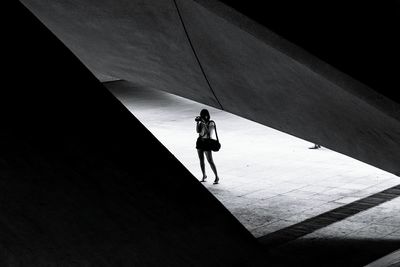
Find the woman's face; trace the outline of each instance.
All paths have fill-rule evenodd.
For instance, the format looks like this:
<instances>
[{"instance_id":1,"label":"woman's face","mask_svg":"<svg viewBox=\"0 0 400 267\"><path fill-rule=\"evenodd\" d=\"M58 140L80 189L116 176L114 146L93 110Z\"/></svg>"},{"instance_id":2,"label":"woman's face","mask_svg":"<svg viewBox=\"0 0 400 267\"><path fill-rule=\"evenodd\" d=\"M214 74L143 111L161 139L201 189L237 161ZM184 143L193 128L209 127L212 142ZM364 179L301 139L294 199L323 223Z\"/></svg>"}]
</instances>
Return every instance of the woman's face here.
<instances>
[{"instance_id":1,"label":"woman's face","mask_svg":"<svg viewBox=\"0 0 400 267\"><path fill-rule=\"evenodd\" d=\"M208 115L204 115L203 118L206 122L207 121L209 120L209 116Z\"/></svg>"}]
</instances>

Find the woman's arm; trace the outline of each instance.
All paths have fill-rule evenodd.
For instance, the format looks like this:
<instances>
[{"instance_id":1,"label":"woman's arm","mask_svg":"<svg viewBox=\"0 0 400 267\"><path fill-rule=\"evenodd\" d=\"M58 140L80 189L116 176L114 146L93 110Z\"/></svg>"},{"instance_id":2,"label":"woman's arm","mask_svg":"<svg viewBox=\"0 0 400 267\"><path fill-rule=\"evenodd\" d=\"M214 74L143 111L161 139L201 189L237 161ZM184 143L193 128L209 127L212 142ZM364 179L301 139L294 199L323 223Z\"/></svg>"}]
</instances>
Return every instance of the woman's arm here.
<instances>
[{"instance_id":1,"label":"woman's arm","mask_svg":"<svg viewBox=\"0 0 400 267\"><path fill-rule=\"evenodd\" d=\"M196 127L196 132L199 133L201 132L201 127L202 129L201 124L201 123L202 122L198 121Z\"/></svg>"},{"instance_id":2,"label":"woman's arm","mask_svg":"<svg viewBox=\"0 0 400 267\"><path fill-rule=\"evenodd\" d=\"M208 129L210 138L212 138L215 134L215 123L214 121L210 121Z\"/></svg>"}]
</instances>

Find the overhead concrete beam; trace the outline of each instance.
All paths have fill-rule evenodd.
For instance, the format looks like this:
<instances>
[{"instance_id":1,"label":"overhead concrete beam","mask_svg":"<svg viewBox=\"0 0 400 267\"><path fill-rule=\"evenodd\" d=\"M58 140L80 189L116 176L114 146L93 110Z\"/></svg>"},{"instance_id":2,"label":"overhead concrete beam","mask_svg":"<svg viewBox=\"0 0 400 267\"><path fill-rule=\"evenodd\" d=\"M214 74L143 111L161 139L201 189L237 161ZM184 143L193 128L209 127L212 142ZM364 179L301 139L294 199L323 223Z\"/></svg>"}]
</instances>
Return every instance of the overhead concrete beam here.
<instances>
[{"instance_id":1,"label":"overhead concrete beam","mask_svg":"<svg viewBox=\"0 0 400 267\"><path fill-rule=\"evenodd\" d=\"M196 0L154 1L95 1L50 1L22 0L92 71L131 81L139 86L162 90L219 108L218 100L224 109L238 115L324 146L395 174L400 175L400 125L398 104L375 93L356 81L281 40L258 25L248 20L243 24L225 15L224 6L217 1Z\"/></svg>"},{"instance_id":2,"label":"overhead concrete beam","mask_svg":"<svg viewBox=\"0 0 400 267\"><path fill-rule=\"evenodd\" d=\"M45 0L43 1L22 1L98 78L105 75L130 81L140 87L162 90L185 97L217 107L219 106L208 86L194 55L186 36L173 1L112 1L108 0L92 1L82 1L72 0L60 1Z\"/></svg>"}]
</instances>

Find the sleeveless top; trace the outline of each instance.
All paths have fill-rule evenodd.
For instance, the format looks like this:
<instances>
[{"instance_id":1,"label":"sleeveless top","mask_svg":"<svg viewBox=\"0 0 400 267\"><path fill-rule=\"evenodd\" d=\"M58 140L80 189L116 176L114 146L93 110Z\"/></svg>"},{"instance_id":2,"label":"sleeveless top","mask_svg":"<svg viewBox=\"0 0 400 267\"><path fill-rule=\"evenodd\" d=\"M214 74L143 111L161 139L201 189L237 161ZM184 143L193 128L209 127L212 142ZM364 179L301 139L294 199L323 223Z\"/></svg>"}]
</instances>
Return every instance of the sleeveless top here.
<instances>
[{"instance_id":1,"label":"sleeveless top","mask_svg":"<svg viewBox=\"0 0 400 267\"><path fill-rule=\"evenodd\" d=\"M214 128L215 126L215 122L211 120L207 123L200 123L200 127L199 136L201 138L211 138L211 132Z\"/></svg>"}]
</instances>

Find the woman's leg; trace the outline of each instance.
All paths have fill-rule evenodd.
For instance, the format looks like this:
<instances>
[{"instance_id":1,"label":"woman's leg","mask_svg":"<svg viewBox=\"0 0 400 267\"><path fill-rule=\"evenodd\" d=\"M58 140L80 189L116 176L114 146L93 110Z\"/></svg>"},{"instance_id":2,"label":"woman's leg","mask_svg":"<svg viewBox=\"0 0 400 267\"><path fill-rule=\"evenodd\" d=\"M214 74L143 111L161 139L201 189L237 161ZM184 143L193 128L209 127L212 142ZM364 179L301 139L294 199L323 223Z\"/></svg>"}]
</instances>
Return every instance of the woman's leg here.
<instances>
[{"instance_id":1,"label":"woman's leg","mask_svg":"<svg viewBox=\"0 0 400 267\"><path fill-rule=\"evenodd\" d=\"M217 170L215 164L213 160L212 153L211 151L204 151L206 155L206 156L211 168L213 171L215 175L215 180L214 182L215 184L218 183L219 179L217 172Z\"/></svg>"},{"instance_id":2,"label":"woman's leg","mask_svg":"<svg viewBox=\"0 0 400 267\"><path fill-rule=\"evenodd\" d=\"M200 149L197 149L198 154L200 162L200 165L203 176L201 181L204 182L207 177L206 174L205 170L204 155L204 151Z\"/></svg>"}]
</instances>

